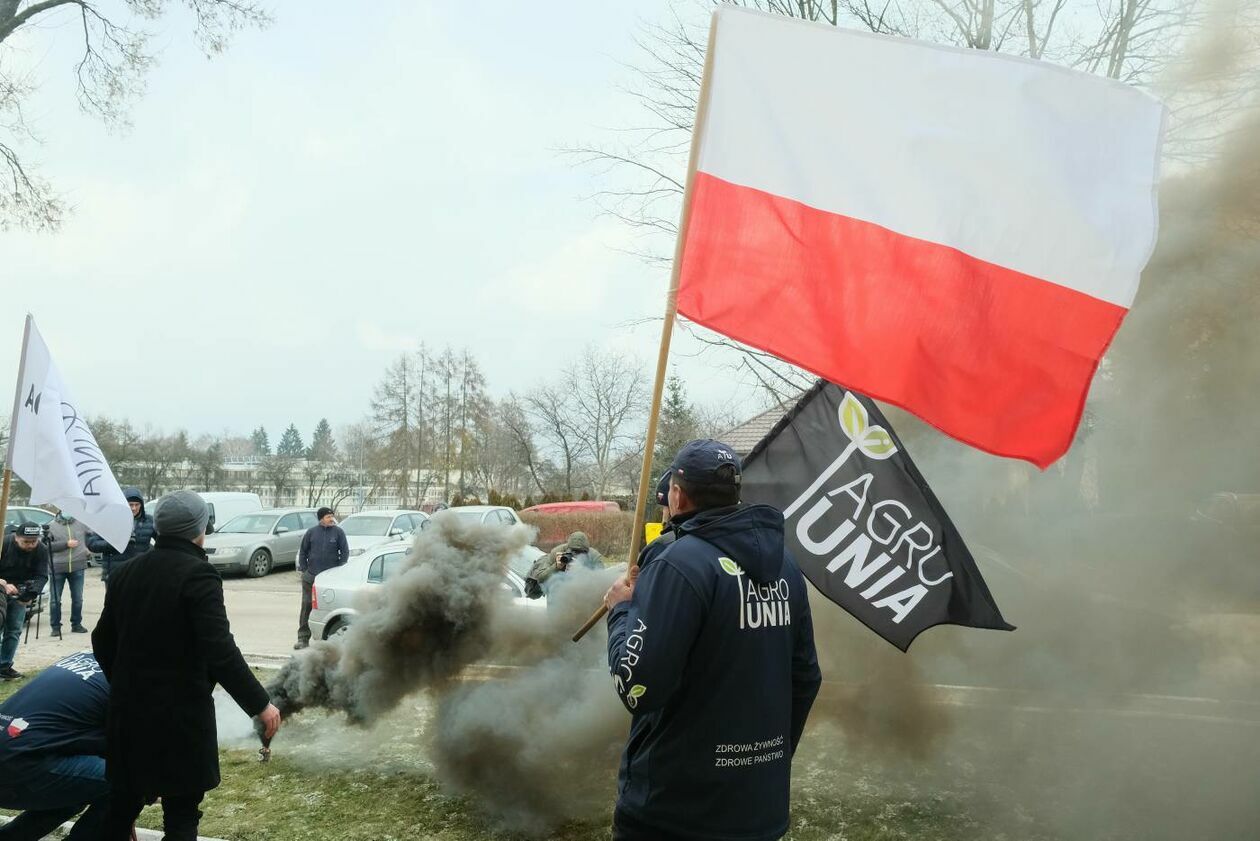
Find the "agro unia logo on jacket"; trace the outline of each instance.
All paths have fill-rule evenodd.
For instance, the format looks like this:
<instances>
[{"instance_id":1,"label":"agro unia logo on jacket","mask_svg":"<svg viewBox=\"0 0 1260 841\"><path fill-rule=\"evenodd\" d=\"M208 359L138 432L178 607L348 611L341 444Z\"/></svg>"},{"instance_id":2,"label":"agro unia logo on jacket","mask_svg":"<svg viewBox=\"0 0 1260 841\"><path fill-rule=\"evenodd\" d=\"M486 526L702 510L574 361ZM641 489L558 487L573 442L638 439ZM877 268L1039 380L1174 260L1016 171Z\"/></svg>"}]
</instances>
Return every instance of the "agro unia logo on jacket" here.
<instances>
[{"instance_id":1,"label":"agro unia logo on jacket","mask_svg":"<svg viewBox=\"0 0 1260 841\"><path fill-rule=\"evenodd\" d=\"M758 583L749 578L738 564L730 558L721 557L717 560L723 571L737 579L738 605L738 627L742 630L755 630L765 628L791 625L788 581L784 577L772 583Z\"/></svg>"}]
</instances>

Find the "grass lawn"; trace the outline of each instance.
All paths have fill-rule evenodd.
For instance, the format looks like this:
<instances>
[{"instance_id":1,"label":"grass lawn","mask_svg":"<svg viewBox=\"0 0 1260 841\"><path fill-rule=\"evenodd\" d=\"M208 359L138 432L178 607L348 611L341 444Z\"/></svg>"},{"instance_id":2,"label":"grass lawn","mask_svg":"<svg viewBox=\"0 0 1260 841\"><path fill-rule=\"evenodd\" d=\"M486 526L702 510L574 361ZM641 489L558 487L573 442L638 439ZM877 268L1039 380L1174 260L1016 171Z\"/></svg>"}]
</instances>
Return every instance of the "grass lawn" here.
<instances>
[{"instance_id":1,"label":"grass lawn","mask_svg":"<svg viewBox=\"0 0 1260 841\"><path fill-rule=\"evenodd\" d=\"M1165 722L1155 731L1144 720L1018 719L977 712L973 723L958 716L948 745L921 759L898 758L851 743L835 720L823 714L813 720L794 762L790 841L1179 841L1189 838L1243 838L1260 810L1254 799L1252 771L1260 769L1260 747L1212 724L1191 724L1174 733ZM235 841L457 841L524 838L502 828L480 801L453 795L437 782L426 751L428 703L419 695L372 730L358 731L316 710L288 721L270 763L259 763L247 720L221 719L220 734L231 747L220 751L223 782L203 803L202 834ZM560 825L536 837L567 841L607 840L615 787L610 770L586 779L557 779L575 798L593 795L580 820ZM1234 768L1240 782L1229 790L1218 782L1211 797L1170 798L1198 759L1208 763L1191 776L1210 777L1212 768ZM161 810L152 807L141 816L141 826L160 829ZM0 701L22 685L0 684Z\"/></svg>"}]
</instances>

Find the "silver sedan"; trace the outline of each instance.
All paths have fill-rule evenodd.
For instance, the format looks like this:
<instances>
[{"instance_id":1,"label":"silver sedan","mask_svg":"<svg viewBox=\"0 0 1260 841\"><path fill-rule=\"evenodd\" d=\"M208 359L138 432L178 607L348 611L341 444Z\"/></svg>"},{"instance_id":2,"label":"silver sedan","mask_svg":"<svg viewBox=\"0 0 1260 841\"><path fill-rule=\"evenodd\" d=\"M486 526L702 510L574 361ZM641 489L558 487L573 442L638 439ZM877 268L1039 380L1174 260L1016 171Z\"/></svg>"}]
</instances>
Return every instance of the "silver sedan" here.
<instances>
[{"instance_id":1,"label":"silver sedan","mask_svg":"<svg viewBox=\"0 0 1260 841\"><path fill-rule=\"evenodd\" d=\"M397 572L410 547L407 543L392 542L378 545L357 556L351 558L345 565L318 574L312 587L312 608L309 620L312 639L326 640L347 630L357 613L355 606L359 592L380 586ZM528 609L546 609L546 598L531 600L525 597L524 576L537 558L542 556L542 551L528 547L509 563L509 568L505 573L503 588L514 602Z\"/></svg>"}]
</instances>

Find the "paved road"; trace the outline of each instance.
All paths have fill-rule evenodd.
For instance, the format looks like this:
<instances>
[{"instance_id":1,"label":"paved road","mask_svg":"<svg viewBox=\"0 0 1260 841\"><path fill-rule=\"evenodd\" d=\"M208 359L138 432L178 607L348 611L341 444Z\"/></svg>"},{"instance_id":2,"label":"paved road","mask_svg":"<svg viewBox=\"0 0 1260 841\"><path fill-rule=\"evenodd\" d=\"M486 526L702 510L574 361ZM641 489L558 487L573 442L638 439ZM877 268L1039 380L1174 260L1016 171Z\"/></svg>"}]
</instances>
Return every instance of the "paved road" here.
<instances>
[{"instance_id":1,"label":"paved road","mask_svg":"<svg viewBox=\"0 0 1260 841\"><path fill-rule=\"evenodd\" d=\"M299 575L290 568L255 580L236 575L225 578L225 600L232 629L241 648L253 660L267 660L289 656L296 637L297 616L300 605ZM20 671L45 667L65 655L90 648L90 635L69 633L69 597L67 588L63 608L63 639L50 638L47 611L39 620L40 639L36 640L34 619L29 638L18 650L15 667ZM99 618L104 598L104 588L99 578L99 570L89 569L85 583L84 604L84 623L90 630Z\"/></svg>"}]
</instances>

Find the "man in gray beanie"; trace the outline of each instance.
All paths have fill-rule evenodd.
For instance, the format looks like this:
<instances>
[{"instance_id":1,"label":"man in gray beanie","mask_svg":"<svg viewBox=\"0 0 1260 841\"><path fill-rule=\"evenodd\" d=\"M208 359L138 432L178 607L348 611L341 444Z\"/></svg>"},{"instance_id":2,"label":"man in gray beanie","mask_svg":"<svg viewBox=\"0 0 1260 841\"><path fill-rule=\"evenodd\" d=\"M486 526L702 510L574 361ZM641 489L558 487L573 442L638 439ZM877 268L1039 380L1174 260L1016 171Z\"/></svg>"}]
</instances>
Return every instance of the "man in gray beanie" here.
<instances>
[{"instance_id":1,"label":"man in gray beanie","mask_svg":"<svg viewBox=\"0 0 1260 841\"><path fill-rule=\"evenodd\" d=\"M124 841L143 806L161 797L166 840L196 839L203 794L219 785L216 723L212 693L217 682L245 712L261 719L269 739L280 726L280 714L247 665L232 636L224 605L222 582L202 549L209 513L206 503L193 491L176 491L162 498L155 516L157 546L114 571L100 619L92 635L94 653L112 687L106 726L106 777L112 788L101 838Z\"/></svg>"}]
</instances>

